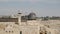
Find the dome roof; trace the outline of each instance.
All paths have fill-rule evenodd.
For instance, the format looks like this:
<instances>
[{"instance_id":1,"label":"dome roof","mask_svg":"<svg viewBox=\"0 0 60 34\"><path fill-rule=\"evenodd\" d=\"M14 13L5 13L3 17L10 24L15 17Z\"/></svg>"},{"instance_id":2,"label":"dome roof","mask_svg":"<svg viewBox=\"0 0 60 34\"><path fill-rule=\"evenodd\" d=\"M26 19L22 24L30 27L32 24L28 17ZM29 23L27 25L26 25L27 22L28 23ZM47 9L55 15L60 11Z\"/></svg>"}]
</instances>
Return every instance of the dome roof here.
<instances>
[{"instance_id":1,"label":"dome roof","mask_svg":"<svg viewBox=\"0 0 60 34\"><path fill-rule=\"evenodd\" d=\"M29 19L36 19L36 14L32 12L32 14L31 12L28 16Z\"/></svg>"},{"instance_id":2,"label":"dome roof","mask_svg":"<svg viewBox=\"0 0 60 34\"><path fill-rule=\"evenodd\" d=\"M28 15L36 15L36 14L32 12Z\"/></svg>"}]
</instances>

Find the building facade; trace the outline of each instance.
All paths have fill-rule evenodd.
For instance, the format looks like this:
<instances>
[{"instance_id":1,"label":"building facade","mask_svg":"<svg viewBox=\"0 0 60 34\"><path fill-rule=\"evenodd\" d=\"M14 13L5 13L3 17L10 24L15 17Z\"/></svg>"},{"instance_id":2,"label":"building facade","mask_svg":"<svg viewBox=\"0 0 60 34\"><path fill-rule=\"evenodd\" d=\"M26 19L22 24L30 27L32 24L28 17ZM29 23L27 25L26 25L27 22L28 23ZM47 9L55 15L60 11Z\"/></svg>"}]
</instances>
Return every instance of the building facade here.
<instances>
[{"instance_id":1,"label":"building facade","mask_svg":"<svg viewBox=\"0 0 60 34\"><path fill-rule=\"evenodd\" d=\"M18 13L17 16L17 18L0 18L0 34L60 34L59 31L60 33L59 29L58 25L59 26L58 24L60 24L59 22L60 22L59 20L53 20L43 21L35 19L32 19L24 21L21 20L21 15L22 17L21 13ZM23 20L24 20L24 19L23 18Z\"/></svg>"}]
</instances>

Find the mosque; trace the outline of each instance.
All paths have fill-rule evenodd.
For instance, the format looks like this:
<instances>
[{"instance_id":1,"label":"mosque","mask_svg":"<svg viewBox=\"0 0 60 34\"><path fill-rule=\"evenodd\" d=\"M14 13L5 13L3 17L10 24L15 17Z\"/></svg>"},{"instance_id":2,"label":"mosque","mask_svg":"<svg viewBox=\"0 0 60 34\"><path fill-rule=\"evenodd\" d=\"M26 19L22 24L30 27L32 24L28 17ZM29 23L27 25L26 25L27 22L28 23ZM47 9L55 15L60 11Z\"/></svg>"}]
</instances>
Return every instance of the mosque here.
<instances>
[{"instance_id":1,"label":"mosque","mask_svg":"<svg viewBox=\"0 0 60 34\"><path fill-rule=\"evenodd\" d=\"M15 15L10 18L0 18L0 34L60 34L60 28L59 30L60 26L60 20L52 20L42 21L42 19L40 19L36 18L36 14L35 13L31 13L28 15L24 15L21 13L19 13Z\"/></svg>"}]
</instances>

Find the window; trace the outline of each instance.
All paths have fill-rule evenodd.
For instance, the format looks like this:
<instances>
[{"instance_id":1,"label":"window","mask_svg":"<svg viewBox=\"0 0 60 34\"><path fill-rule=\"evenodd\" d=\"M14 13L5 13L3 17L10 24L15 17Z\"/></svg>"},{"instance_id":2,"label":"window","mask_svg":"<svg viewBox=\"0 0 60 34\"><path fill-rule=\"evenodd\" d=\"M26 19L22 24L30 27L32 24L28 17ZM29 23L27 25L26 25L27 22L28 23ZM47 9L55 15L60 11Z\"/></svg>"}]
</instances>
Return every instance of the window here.
<instances>
[{"instance_id":1,"label":"window","mask_svg":"<svg viewBox=\"0 0 60 34\"><path fill-rule=\"evenodd\" d=\"M12 33L13 33L13 31L7 31L5 32Z\"/></svg>"},{"instance_id":2,"label":"window","mask_svg":"<svg viewBox=\"0 0 60 34\"><path fill-rule=\"evenodd\" d=\"M22 34L22 31L20 31L20 34Z\"/></svg>"},{"instance_id":3,"label":"window","mask_svg":"<svg viewBox=\"0 0 60 34\"><path fill-rule=\"evenodd\" d=\"M6 32L7 32L7 31L6 30Z\"/></svg>"},{"instance_id":4,"label":"window","mask_svg":"<svg viewBox=\"0 0 60 34\"><path fill-rule=\"evenodd\" d=\"M47 34L46 32L45 34Z\"/></svg>"},{"instance_id":5,"label":"window","mask_svg":"<svg viewBox=\"0 0 60 34\"><path fill-rule=\"evenodd\" d=\"M40 32L40 34L44 34L42 33Z\"/></svg>"},{"instance_id":6,"label":"window","mask_svg":"<svg viewBox=\"0 0 60 34\"><path fill-rule=\"evenodd\" d=\"M11 32L10 30L9 33Z\"/></svg>"},{"instance_id":7,"label":"window","mask_svg":"<svg viewBox=\"0 0 60 34\"><path fill-rule=\"evenodd\" d=\"M47 31L45 31L45 34L47 34Z\"/></svg>"},{"instance_id":8,"label":"window","mask_svg":"<svg viewBox=\"0 0 60 34\"><path fill-rule=\"evenodd\" d=\"M13 31L12 32L13 34Z\"/></svg>"}]
</instances>

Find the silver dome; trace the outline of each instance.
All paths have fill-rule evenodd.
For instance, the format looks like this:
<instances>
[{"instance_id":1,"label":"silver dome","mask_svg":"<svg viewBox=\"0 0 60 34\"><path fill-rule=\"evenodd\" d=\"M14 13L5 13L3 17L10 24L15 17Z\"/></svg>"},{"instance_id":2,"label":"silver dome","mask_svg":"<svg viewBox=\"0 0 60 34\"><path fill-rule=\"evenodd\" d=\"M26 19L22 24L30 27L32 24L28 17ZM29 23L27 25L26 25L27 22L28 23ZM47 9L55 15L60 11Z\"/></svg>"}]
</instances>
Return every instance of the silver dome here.
<instances>
[{"instance_id":1,"label":"silver dome","mask_svg":"<svg viewBox=\"0 0 60 34\"><path fill-rule=\"evenodd\" d=\"M29 19L36 19L36 14L32 12L32 14L31 12L28 16Z\"/></svg>"}]
</instances>

